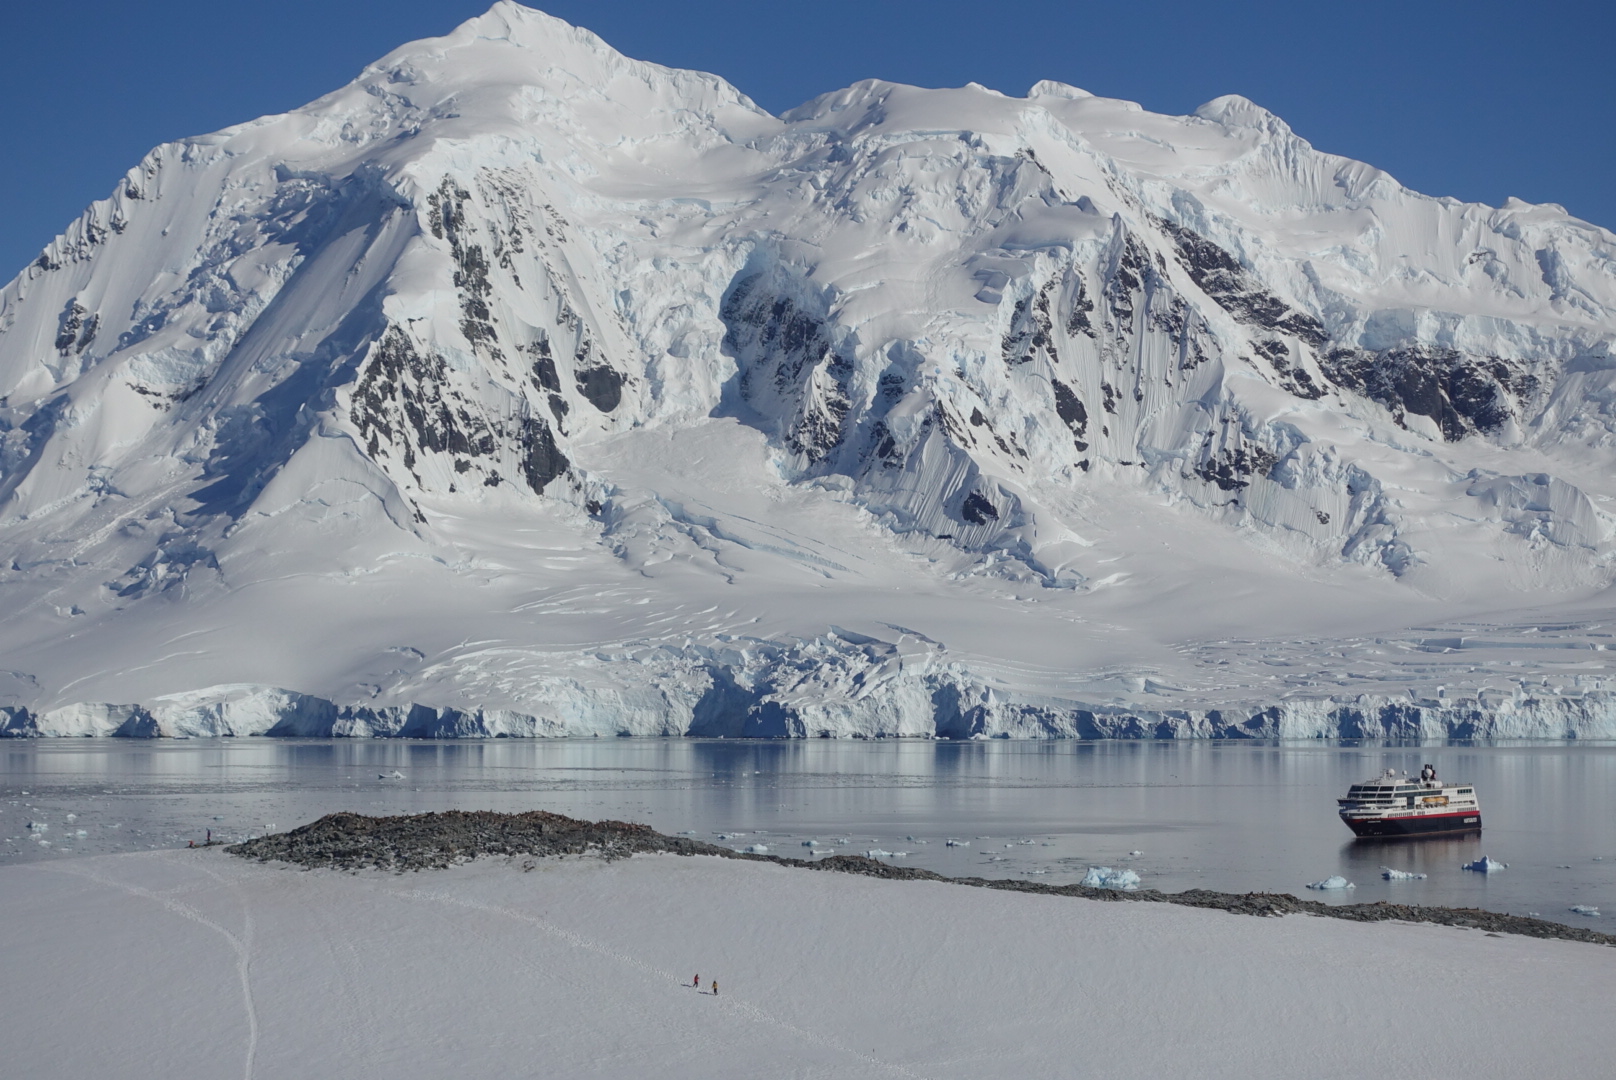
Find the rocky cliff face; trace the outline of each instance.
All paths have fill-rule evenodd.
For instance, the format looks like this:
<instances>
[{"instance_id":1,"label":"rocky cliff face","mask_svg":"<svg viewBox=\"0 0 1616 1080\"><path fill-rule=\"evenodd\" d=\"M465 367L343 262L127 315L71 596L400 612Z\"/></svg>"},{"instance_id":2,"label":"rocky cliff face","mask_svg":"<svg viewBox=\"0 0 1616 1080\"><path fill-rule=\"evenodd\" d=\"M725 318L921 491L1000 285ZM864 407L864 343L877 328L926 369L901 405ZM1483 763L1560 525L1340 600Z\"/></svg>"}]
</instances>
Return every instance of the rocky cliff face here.
<instances>
[{"instance_id":1,"label":"rocky cliff face","mask_svg":"<svg viewBox=\"0 0 1616 1080\"><path fill-rule=\"evenodd\" d=\"M18 706L71 705L79 680L148 697L224 682L295 686L344 706L412 693L484 707L529 705L532 691L466 657L488 619L530 680L607 644L672 643L673 612L728 605L735 622L678 631L680 655L696 658L750 619L786 654L841 621L912 622L910 593L950 595L927 640L1048 671L1112 669L1117 661L1084 630L1054 655L1025 641L1103 623L1150 639L1136 670L1166 672L1205 626L1296 627L1315 585L1380 600L1351 619L1434 619L1593 594L1610 583L1616 238L1551 206L1484 207L1416 195L1369 166L1317 152L1259 106L1231 96L1173 118L1048 82L1023 97L864 82L774 118L717 78L629 61L586 32L508 2L444 38L406 46L305 109L157 149L0 293L0 525L7 695ZM573 586L595 595L606 628L569 609L575 631L531 625L522 607ZM987 593L1056 612L1004 628ZM1129 615L1095 596L1150 581ZM197 651L164 646L210 627L231 630ZM835 594L895 592L884 614ZM1234 544L1238 584L1206 552ZM425 683L388 658L432 657ZM639 602L657 609L649 636L630 627ZM1175 611L1179 586L1212 591Z\"/></svg>"}]
</instances>

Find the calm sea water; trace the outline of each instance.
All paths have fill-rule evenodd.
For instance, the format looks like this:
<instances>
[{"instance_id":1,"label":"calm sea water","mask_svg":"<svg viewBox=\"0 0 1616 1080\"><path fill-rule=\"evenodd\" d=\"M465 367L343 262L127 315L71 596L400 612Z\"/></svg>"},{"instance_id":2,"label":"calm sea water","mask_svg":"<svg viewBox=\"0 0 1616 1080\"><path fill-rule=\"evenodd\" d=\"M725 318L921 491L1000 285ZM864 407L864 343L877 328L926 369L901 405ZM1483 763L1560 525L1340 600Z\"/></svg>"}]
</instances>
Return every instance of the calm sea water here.
<instances>
[{"instance_id":1,"label":"calm sea water","mask_svg":"<svg viewBox=\"0 0 1616 1080\"><path fill-rule=\"evenodd\" d=\"M1285 891L1329 902L1392 901L1489 908L1599 927L1616 920L1616 744L1394 746L1308 742L996 742L605 740L423 742L225 739L203 741L35 740L0 743L0 864L182 845L212 832L227 840L291 828L338 809L381 814L447 809L549 810L580 817L631 820L733 846L765 844L772 853L802 856L813 850L907 852L889 859L945 873L1071 882L1096 865L1133 868L1148 888ZM1349 785L1390 767L1415 772L1429 761L1443 778L1476 784L1487 829L1479 839L1356 841L1336 817L1335 800ZM1340 874L1357 885L1347 893L1319 893L1304 886ZM1459 868L1485 854L1510 865L1488 876ZM1380 877L1383 866L1425 873L1425 880L1389 882ZM1573 905L1601 908L1599 918L1574 914Z\"/></svg>"}]
</instances>

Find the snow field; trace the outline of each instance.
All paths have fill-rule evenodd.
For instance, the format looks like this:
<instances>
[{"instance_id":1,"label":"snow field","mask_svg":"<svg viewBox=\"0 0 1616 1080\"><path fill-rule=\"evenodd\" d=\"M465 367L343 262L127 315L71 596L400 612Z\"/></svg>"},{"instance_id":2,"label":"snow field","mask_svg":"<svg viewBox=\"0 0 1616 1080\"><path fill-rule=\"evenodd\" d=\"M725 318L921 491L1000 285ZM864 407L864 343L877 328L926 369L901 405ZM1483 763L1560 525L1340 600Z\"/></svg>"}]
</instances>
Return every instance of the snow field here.
<instances>
[{"instance_id":1,"label":"snow field","mask_svg":"<svg viewBox=\"0 0 1616 1080\"><path fill-rule=\"evenodd\" d=\"M1433 1069L1462 1058L1472 1078L1599 1076L1609 1058L1603 1029L1616 971L1606 950L1427 926L1365 925L1300 917L1260 919L1146 903L1106 904L919 882L892 882L701 858L641 857L610 864L581 859L521 865L490 860L444 872L398 876L294 871L244 863L214 851L149 853L0 869L0 944L11 970L30 974L0 982L0 1037L12 1075L156 1077L432 1077L453 1075L573 1077L963 1077L1112 1075L1120 1062L1137 1075L1217 1077L1347 1077L1386 1067ZM1449 988L1413 1009L1383 988L1387 971L1408 968ZM696 972L721 986L717 999L688 986Z\"/></svg>"}]
</instances>

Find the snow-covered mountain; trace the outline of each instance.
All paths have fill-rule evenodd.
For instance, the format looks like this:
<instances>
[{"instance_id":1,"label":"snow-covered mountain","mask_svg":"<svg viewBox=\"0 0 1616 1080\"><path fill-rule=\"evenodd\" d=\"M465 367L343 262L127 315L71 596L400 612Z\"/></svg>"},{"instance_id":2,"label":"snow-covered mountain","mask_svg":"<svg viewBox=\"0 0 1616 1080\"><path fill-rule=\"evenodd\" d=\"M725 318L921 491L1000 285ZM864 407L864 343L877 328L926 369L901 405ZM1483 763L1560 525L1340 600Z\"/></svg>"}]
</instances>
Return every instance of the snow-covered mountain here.
<instances>
[{"instance_id":1,"label":"snow-covered mountain","mask_svg":"<svg viewBox=\"0 0 1616 1080\"><path fill-rule=\"evenodd\" d=\"M1226 96L1176 118L1046 81L1018 99L976 85L937 91L868 80L774 117L717 77L630 60L585 31L504 0L446 37L406 45L306 108L156 149L0 293L0 729L16 733L797 734L1616 734L1616 705L1603 690L1616 482L1616 237L1551 205L1479 205L1418 195L1371 166L1318 152L1252 101Z\"/></svg>"}]
</instances>

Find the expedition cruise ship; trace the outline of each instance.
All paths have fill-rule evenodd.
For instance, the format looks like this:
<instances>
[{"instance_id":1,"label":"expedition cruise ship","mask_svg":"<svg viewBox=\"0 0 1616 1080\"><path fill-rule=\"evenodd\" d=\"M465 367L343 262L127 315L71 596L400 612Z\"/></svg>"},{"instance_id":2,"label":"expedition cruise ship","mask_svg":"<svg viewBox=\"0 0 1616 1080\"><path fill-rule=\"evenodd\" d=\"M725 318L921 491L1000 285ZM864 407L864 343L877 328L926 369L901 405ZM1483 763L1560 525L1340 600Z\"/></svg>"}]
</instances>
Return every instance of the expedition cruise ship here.
<instances>
[{"instance_id":1,"label":"expedition cruise ship","mask_svg":"<svg viewBox=\"0 0 1616 1080\"><path fill-rule=\"evenodd\" d=\"M1338 800L1340 817L1358 837L1397 837L1479 832L1481 828L1479 804L1472 784L1444 784L1437 780L1434 767L1426 765L1418 781L1389 768L1383 776L1351 786L1346 797Z\"/></svg>"}]
</instances>

